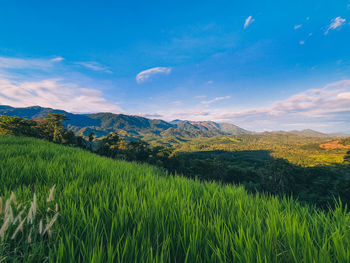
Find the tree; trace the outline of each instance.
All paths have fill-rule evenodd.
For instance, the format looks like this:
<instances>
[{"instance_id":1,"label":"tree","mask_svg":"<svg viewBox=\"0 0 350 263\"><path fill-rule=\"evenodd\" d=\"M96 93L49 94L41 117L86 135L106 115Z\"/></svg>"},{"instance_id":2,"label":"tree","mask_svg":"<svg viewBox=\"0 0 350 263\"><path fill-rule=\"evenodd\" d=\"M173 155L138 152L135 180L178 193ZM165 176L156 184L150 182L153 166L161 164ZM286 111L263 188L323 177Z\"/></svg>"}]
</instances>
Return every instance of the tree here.
<instances>
[{"instance_id":1,"label":"tree","mask_svg":"<svg viewBox=\"0 0 350 263\"><path fill-rule=\"evenodd\" d=\"M89 142L93 142L96 138L96 134L94 132L90 132L88 136L88 138Z\"/></svg>"},{"instance_id":2,"label":"tree","mask_svg":"<svg viewBox=\"0 0 350 263\"><path fill-rule=\"evenodd\" d=\"M101 140L100 145L98 152L99 154L111 157L114 157L118 151L118 143L120 142L120 138L118 134L114 132L110 132L106 137Z\"/></svg>"},{"instance_id":3,"label":"tree","mask_svg":"<svg viewBox=\"0 0 350 263\"><path fill-rule=\"evenodd\" d=\"M43 119L45 120L38 121L38 123L42 133L42 137L46 138L48 140L58 143L62 143L63 141L63 134L65 131L64 126L62 122L68 120L69 120L66 116L65 114L59 113L49 113L47 118Z\"/></svg>"}]
</instances>

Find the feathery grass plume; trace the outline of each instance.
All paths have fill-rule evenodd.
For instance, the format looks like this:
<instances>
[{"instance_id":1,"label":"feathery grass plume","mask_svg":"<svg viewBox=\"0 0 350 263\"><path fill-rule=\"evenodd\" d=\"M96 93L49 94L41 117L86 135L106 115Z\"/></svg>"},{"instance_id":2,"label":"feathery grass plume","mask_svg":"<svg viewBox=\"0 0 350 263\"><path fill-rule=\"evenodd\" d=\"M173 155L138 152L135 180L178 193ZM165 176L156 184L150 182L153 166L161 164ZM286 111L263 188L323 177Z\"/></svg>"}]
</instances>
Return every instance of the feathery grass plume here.
<instances>
[{"instance_id":1,"label":"feathery grass plume","mask_svg":"<svg viewBox=\"0 0 350 263\"><path fill-rule=\"evenodd\" d=\"M13 211L13 210L11 205L9 205L7 213L5 215L6 218L9 218L11 224L14 220Z\"/></svg>"},{"instance_id":2,"label":"feathery grass plume","mask_svg":"<svg viewBox=\"0 0 350 263\"><path fill-rule=\"evenodd\" d=\"M39 234L41 235L43 231L43 222L41 218L39 225Z\"/></svg>"},{"instance_id":3,"label":"feathery grass plume","mask_svg":"<svg viewBox=\"0 0 350 263\"><path fill-rule=\"evenodd\" d=\"M54 198L53 193L55 189L55 184L50 190L49 195L47 199L47 202L50 202L54 200Z\"/></svg>"},{"instance_id":4,"label":"feathery grass plume","mask_svg":"<svg viewBox=\"0 0 350 263\"><path fill-rule=\"evenodd\" d=\"M4 215L6 216L9 210L10 205L11 201L10 199L7 199L5 205Z\"/></svg>"},{"instance_id":5,"label":"feathery grass plume","mask_svg":"<svg viewBox=\"0 0 350 263\"><path fill-rule=\"evenodd\" d=\"M17 204L17 200L15 195L14 192L11 192L10 198L10 202L14 202L12 203Z\"/></svg>"},{"instance_id":6,"label":"feathery grass plume","mask_svg":"<svg viewBox=\"0 0 350 263\"><path fill-rule=\"evenodd\" d=\"M37 208L36 197L35 192L33 196L33 201L32 201L30 209L28 213L27 219L27 223L29 223L33 224L33 220L34 221Z\"/></svg>"},{"instance_id":7,"label":"feathery grass plume","mask_svg":"<svg viewBox=\"0 0 350 263\"><path fill-rule=\"evenodd\" d=\"M39 206L38 208L37 198L35 192L29 207L18 203L15 194L11 192L11 196L6 200L1 199L1 208L0 221L2 225L0 225L0 263L4 261L7 262L11 262L11 260L16 258L22 260L24 254L33 252L28 252L28 248L38 248L42 251L48 248L49 246L48 238L51 238L52 234L52 228L58 217L58 204L52 204L44 203L43 212L47 208L48 213L45 215L38 213ZM55 186L50 189L49 197L46 199L44 195L44 200L52 201ZM5 259L2 255L11 255L11 259ZM46 216L46 227L44 224ZM47 233L47 237L43 235Z\"/></svg>"},{"instance_id":8,"label":"feathery grass plume","mask_svg":"<svg viewBox=\"0 0 350 263\"><path fill-rule=\"evenodd\" d=\"M16 235L17 235L18 231L22 231L23 233L23 225L25 221L25 219L23 219L18 226L13 234L11 238L12 240L15 239Z\"/></svg>"},{"instance_id":9,"label":"feathery grass plume","mask_svg":"<svg viewBox=\"0 0 350 263\"><path fill-rule=\"evenodd\" d=\"M32 225L33 221L33 208L31 204L27 217L27 224L31 223Z\"/></svg>"},{"instance_id":10,"label":"feathery grass plume","mask_svg":"<svg viewBox=\"0 0 350 263\"><path fill-rule=\"evenodd\" d=\"M4 221L4 222L1 228L0 229L0 238L2 242L4 240L5 232L6 232L8 228L10 223L10 219L7 217Z\"/></svg>"},{"instance_id":11,"label":"feathery grass plume","mask_svg":"<svg viewBox=\"0 0 350 263\"><path fill-rule=\"evenodd\" d=\"M59 214L60 213L56 213L48 224L47 224L43 233L44 234L47 232L49 232L51 228L57 219Z\"/></svg>"},{"instance_id":12,"label":"feathery grass plume","mask_svg":"<svg viewBox=\"0 0 350 263\"><path fill-rule=\"evenodd\" d=\"M34 192L33 199L33 217L35 218L37 207L36 195Z\"/></svg>"},{"instance_id":13,"label":"feathery grass plume","mask_svg":"<svg viewBox=\"0 0 350 263\"><path fill-rule=\"evenodd\" d=\"M28 233L27 243L31 243L32 239L31 235L32 237L32 232L33 226L30 230L29 235Z\"/></svg>"},{"instance_id":14,"label":"feathery grass plume","mask_svg":"<svg viewBox=\"0 0 350 263\"><path fill-rule=\"evenodd\" d=\"M13 222L13 224L16 224L18 220L19 223L22 219L21 217L25 210L26 209L22 209L20 212L15 218Z\"/></svg>"}]
</instances>

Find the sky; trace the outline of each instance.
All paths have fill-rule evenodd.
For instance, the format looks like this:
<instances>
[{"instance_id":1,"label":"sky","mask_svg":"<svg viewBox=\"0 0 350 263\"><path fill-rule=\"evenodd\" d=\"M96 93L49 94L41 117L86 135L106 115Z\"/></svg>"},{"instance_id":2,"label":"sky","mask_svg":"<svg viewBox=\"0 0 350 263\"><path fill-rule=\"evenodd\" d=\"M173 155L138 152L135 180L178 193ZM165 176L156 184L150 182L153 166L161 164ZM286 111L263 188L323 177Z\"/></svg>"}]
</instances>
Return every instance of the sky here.
<instances>
[{"instance_id":1,"label":"sky","mask_svg":"<svg viewBox=\"0 0 350 263\"><path fill-rule=\"evenodd\" d=\"M269 1L226 1L222 0L182 1L63 1L20 1L2 1L0 8L0 105L23 107L38 105L76 113L109 112L136 115L170 121L176 119L201 121L208 120L230 123L255 131L313 129L324 132L350 132L350 0L325 1L321 0Z\"/></svg>"}]
</instances>

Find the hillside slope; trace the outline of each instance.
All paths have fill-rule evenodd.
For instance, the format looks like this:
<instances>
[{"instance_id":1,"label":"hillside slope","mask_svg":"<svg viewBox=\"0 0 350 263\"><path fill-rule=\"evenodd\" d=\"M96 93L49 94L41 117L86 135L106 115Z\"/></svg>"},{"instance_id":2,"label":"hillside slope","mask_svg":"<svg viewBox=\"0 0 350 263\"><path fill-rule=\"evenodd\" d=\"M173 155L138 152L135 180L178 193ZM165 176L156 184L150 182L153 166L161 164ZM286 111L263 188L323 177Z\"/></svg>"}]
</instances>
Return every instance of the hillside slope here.
<instances>
[{"instance_id":1,"label":"hillside slope","mask_svg":"<svg viewBox=\"0 0 350 263\"><path fill-rule=\"evenodd\" d=\"M350 262L350 216L339 208L328 213L301 206L296 201L247 194L242 187L224 186L213 183L202 183L179 177L168 176L165 172L150 166L113 160L97 156L79 149L62 146L35 139L0 136L0 194L8 198L13 190L20 202L31 200L34 188L40 205L45 203L47 193L52 186L56 185L55 199L58 203L60 215L49 243L49 249L45 250L35 243L18 247L16 251L7 251L5 246L0 246L0 261L9 262L37 262L45 260L51 262ZM0 225L3 223L0 215Z\"/></svg>"}]
</instances>

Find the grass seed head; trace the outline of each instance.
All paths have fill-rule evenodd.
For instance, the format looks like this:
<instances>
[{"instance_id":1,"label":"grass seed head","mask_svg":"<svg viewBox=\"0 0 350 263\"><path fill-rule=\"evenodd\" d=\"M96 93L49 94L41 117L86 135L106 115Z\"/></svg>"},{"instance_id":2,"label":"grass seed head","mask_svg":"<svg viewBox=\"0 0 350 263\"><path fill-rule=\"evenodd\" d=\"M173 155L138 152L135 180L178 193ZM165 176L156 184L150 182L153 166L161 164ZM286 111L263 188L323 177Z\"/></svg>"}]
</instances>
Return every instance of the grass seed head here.
<instances>
[{"instance_id":1,"label":"grass seed head","mask_svg":"<svg viewBox=\"0 0 350 263\"><path fill-rule=\"evenodd\" d=\"M4 222L1 228L0 229L0 236L2 242L4 239L5 233L7 230L9 226L10 222L9 218L6 218L4 221Z\"/></svg>"},{"instance_id":2,"label":"grass seed head","mask_svg":"<svg viewBox=\"0 0 350 263\"><path fill-rule=\"evenodd\" d=\"M28 233L27 243L31 243L32 239L31 237L32 235L32 229L31 227L29 234Z\"/></svg>"},{"instance_id":3,"label":"grass seed head","mask_svg":"<svg viewBox=\"0 0 350 263\"><path fill-rule=\"evenodd\" d=\"M9 199L6 201L4 213L5 215L5 217L8 212L10 206L11 200L12 199Z\"/></svg>"},{"instance_id":4,"label":"grass seed head","mask_svg":"<svg viewBox=\"0 0 350 263\"><path fill-rule=\"evenodd\" d=\"M18 220L19 223L22 219L21 217L24 212L24 209L22 209L18 215L16 217L13 222L13 224L16 224Z\"/></svg>"},{"instance_id":5,"label":"grass seed head","mask_svg":"<svg viewBox=\"0 0 350 263\"><path fill-rule=\"evenodd\" d=\"M36 196L34 192L33 199L33 217L35 218L36 213L37 209L37 205Z\"/></svg>"},{"instance_id":6,"label":"grass seed head","mask_svg":"<svg viewBox=\"0 0 350 263\"><path fill-rule=\"evenodd\" d=\"M53 194L55 189L55 184L50 190L48 198L47 197L47 202L50 202L54 200L54 198Z\"/></svg>"},{"instance_id":7,"label":"grass seed head","mask_svg":"<svg viewBox=\"0 0 350 263\"><path fill-rule=\"evenodd\" d=\"M11 192L10 201L11 201L15 204L17 204L17 200L15 195L14 192Z\"/></svg>"},{"instance_id":8,"label":"grass seed head","mask_svg":"<svg viewBox=\"0 0 350 263\"><path fill-rule=\"evenodd\" d=\"M50 234L50 230L53 224L54 224L58 217L59 213L56 213L51 220L46 226L43 234L45 234L47 231L49 235Z\"/></svg>"},{"instance_id":9,"label":"grass seed head","mask_svg":"<svg viewBox=\"0 0 350 263\"><path fill-rule=\"evenodd\" d=\"M42 234L43 232L43 222L44 221L40 220L39 227L39 234Z\"/></svg>"},{"instance_id":10,"label":"grass seed head","mask_svg":"<svg viewBox=\"0 0 350 263\"><path fill-rule=\"evenodd\" d=\"M28 213L27 217L27 221L28 225L30 222L32 225L33 221L33 205L31 205L31 206Z\"/></svg>"},{"instance_id":11,"label":"grass seed head","mask_svg":"<svg viewBox=\"0 0 350 263\"><path fill-rule=\"evenodd\" d=\"M23 233L23 225L25 221L25 219L23 219L18 226L15 231L11 238L12 240L15 239L16 236L19 231L22 231Z\"/></svg>"}]
</instances>

